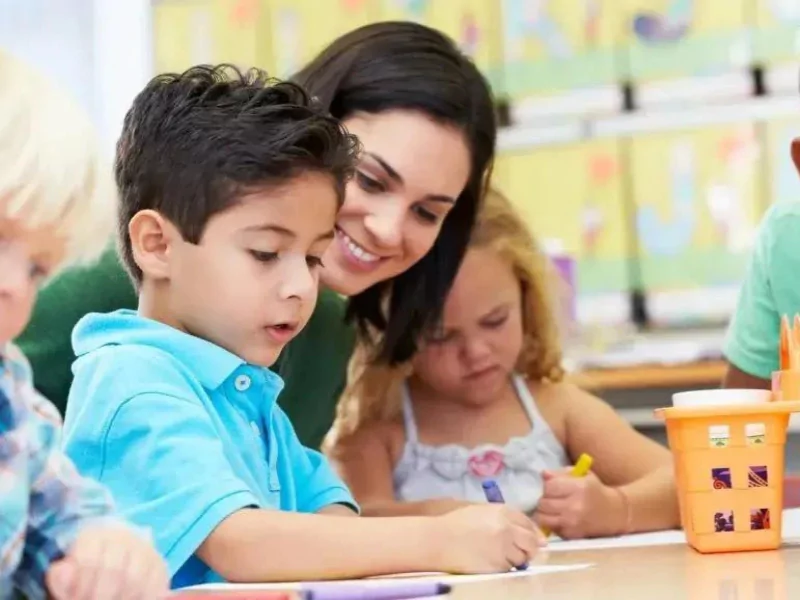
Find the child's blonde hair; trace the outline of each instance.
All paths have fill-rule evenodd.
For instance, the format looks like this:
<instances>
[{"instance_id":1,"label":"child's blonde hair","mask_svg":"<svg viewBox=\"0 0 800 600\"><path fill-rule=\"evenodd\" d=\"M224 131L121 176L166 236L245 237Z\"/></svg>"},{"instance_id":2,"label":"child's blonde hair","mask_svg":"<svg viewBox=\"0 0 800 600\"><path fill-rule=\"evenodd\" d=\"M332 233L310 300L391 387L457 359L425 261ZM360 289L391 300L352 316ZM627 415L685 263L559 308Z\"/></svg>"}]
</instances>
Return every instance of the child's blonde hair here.
<instances>
[{"instance_id":1,"label":"child's blonde hair","mask_svg":"<svg viewBox=\"0 0 800 600\"><path fill-rule=\"evenodd\" d=\"M490 189L486 197L469 245L470 249L486 248L495 252L511 266L521 285L523 296L522 304L524 333L522 349L516 367L517 371L531 380L557 382L563 378L562 359L558 327L553 309L555 286L551 264L510 202L498 190ZM338 405L336 420L326 443L326 448L335 442L335 438L350 435L367 423L395 419L401 412L400 383L413 372L409 363L394 368L376 364L370 357L370 345L362 340L357 347L349 367L349 384Z\"/></svg>"},{"instance_id":2,"label":"child's blonde hair","mask_svg":"<svg viewBox=\"0 0 800 600\"><path fill-rule=\"evenodd\" d=\"M0 216L20 220L30 229L55 224L59 233L64 235L66 246L65 264L90 261L97 257L110 242L116 221L117 197L110 164L101 159L94 128L86 115L68 95L29 66L0 50L0 185Z\"/></svg>"}]
</instances>

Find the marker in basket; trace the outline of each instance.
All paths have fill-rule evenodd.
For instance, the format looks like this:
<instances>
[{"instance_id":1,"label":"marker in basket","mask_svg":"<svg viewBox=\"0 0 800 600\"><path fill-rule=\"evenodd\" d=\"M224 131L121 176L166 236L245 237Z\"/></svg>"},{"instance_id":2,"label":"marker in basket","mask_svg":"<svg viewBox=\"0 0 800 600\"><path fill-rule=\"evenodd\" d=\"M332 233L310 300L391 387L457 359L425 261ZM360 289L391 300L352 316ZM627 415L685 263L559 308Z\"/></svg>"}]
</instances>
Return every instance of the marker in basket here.
<instances>
[{"instance_id":1,"label":"marker in basket","mask_svg":"<svg viewBox=\"0 0 800 600\"><path fill-rule=\"evenodd\" d=\"M593 463L593 459L589 454L582 453L570 471L570 476L578 478L583 477L587 475L591 469ZM545 536L549 536L552 532L546 528L542 528L542 531Z\"/></svg>"},{"instance_id":2,"label":"marker in basket","mask_svg":"<svg viewBox=\"0 0 800 600\"><path fill-rule=\"evenodd\" d=\"M780 347L779 351L780 365L780 370L784 371L790 368L791 361L790 360L790 337L791 335L788 316L784 314L781 319L780 336Z\"/></svg>"},{"instance_id":3,"label":"marker in basket","mask_svg":"<svg viewBox=\"0 0 800 600\"><path fill-rule=\"evenodd\" d=\"M504 504L505 500L497 482L491 479L487 479L482 482L482 486L487 502L492 503L499 503ZM518 570L526 570L528 567L527 563L524 563L515 567Z\"/></svg>"},{"instance_id":4,"label":"marker in basket","mask_svg":"<svg viewBox=\"0 0 800 600\"><path fill-rule=\"evenodd\" d=\"M401 600L413 598L427 598L450 594L451 586L443 583L427 581L398 581L384 581L379 583L343 583L333 582L303 585L300 597L304 600Z\"/></svg>"}]
</instances>

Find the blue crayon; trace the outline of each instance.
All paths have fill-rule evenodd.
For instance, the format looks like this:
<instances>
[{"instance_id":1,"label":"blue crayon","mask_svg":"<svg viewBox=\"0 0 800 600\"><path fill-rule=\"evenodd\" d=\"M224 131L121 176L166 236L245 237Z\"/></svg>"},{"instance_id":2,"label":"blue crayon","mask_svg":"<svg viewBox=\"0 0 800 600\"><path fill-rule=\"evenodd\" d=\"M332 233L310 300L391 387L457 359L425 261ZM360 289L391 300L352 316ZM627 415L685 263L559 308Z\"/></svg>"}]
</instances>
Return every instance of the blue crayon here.
<instances>
[{"instance_id":1,"label":"blue crayon","mask_svg":"<svg viewBox=\"0 0 800 600\"><path fill-rule=\"evenodd\" d=\"M505 504L505 500L497 482L490 479L482 481L482 486L487 502L492 503L498 503ZM528 567L527 563L516 566L516 570L526 570Z\"/></svg>"},{"instance_id":2,"label":"blue crayon","mask_svg":"<svg viewBox=\"0 0 800 600\"><path fill-rule=\"evenodd\" d=\"M505 500L497 483L493 480L484 480L482 483L482 487L486 498L489 503L499 503L504 504Z\"/></svg>"}]
</instances>

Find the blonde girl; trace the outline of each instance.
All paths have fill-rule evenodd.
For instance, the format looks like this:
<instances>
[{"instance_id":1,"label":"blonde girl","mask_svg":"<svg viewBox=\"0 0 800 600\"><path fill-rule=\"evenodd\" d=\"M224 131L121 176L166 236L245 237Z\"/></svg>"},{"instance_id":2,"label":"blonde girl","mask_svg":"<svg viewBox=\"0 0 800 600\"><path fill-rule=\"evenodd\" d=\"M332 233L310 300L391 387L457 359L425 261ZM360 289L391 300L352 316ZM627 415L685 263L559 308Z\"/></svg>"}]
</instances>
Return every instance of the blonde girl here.
<instances>
[{"instance_id":1,"label":"blonde girl","mask_svg":"<svg viewBox=\"0 0 800 600\"><path fill-rule=\"evenodd\" d=\"M444 513L468 503L485 502L481 484L488 477L498 482L507 502L529 514L537 523L564 538L604 536L675 527L680 523L669 450L638 433L604 401L564 381L561 352L552 303L554 291L550 265L508 200L494 190L488 194L470 247L447 299L439 328L429 333L415 356L408 363L393 368L374 365L369 352L375 339L362 343L351 364L351 383L343 396L326 448L367 515L427 515ZM594 470L585 478L570 477L568 469L582 452L594 456Z\"/></svg>"}]
</instances>

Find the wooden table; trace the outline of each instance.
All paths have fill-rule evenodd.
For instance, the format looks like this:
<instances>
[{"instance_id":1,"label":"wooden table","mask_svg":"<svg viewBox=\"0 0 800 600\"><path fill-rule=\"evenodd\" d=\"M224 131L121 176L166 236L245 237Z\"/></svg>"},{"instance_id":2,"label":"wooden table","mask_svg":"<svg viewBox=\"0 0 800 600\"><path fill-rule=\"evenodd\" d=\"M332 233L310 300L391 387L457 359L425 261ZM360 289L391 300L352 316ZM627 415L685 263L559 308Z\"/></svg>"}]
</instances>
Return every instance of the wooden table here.
<instances>
[{"instance_id":1,"label":"wooden table","mask_svg":"<svg viewBox=\"0 0 800 600\"><path fill-rule=\"evenodd\" d=\"M538 561L553 564L594 564L589 568L534 576L529 578L512 578L457 586L450 598L456 600L754 600L791 600L800 598L800 541L795 545L787 545L779 551L701 555L684 544L551 553Z\"/></svg>"},{"instance_id":2,"label":"wooden table","mask_svg":"<svg viewBox=\"0 0 800 600\"><path fill-rule=\"evenodd\" d=\"M701 555L685 544L612 548L555 552L543 552L533 564L572 565L592 565L574 570L456 584L452 593L440 600L785 600L800 599L800 538L794 538L778 551ZM240 591L230 597L247 600L248 592ZM196 597L214 593L210 590L196 590Z\"/></svg>"}]
</instances>

